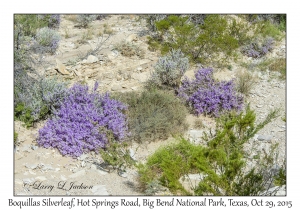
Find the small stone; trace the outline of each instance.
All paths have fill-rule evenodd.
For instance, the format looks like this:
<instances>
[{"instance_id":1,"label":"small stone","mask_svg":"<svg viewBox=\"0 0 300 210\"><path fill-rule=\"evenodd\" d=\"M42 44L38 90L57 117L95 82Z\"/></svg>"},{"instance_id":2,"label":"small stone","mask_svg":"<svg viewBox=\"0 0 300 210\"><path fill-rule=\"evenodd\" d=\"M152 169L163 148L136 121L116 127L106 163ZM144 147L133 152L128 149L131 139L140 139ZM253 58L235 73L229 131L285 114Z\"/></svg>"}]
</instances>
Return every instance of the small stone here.
<instances>
[{"instance_id":1,"label":"small stone","mask_svg":"<svg viewBox=\"0 0 300 210\"><path fill-rule=\"evenodd\" d=\"M130 35L126 38L126 42L130 42L137 41L138 40L138 36L136 34L132 34Z\"/></svg>"},{"instance_id":2,"label":"small stone","mask_svg":"<svg viewBox=\"0 0 300 210\"><path fill-rule=\"evenodd\" d=\"M28 163L24 166L27 168L32 169L36 169L38 166L38 164L28 164Z\"/></svg>"},{"instance_id":3,"label":"small stone","mask_svg":"<svg viewBox=\"0 0 300 210\"><path fill-rule=\"evenodd\" d=\"M83 154L80 156L76 158L81 161L85 160L88 156L87 154Z\"/></svg>"},{"instance_id":4,"label":"small stone","mask_svg":"<svg viewBox=\"0 0 300 210\"><path fill-rule=\"evenodd\" d=\"M123 88L119 85L116 84L112 86L111 89L113 91L117 91L122 89Z\"/></svg>"},{"instance_id":5,"label":"small stone","mask_svg":"<svg viewBox=\"0 0 300 210\"><path fill-rule=\"evenodd\" d=\"M15 183L21 185L23 185L23 181L19 179L15 179Z\"/></svg>"},{"instance_id":6,"label":"small stone","mask_svg":"<svg viewBox=\"0 0 300 210\"><path fill-rule=\"evenodd\" d=\"M60 176L61 180L66 181L68 179L63 175Z\"/></svg>"},{"instance_id":7,"label":"small stone","mask_svg":"<svg viewBox=\"0 0 300 210\"><path fill-rule=\"evenodd\" d=\"M119 173L118 171L118 175L124 178L127 178L128 174L125 172L120 171Z\"/></svg>"},{"instance_id":8,"label":"small stone","mask_svg":"<svg viewBox=\"0 0 300 210\"><path fill-rule=\"evenodd\" d=\"M60 73L64 75L69 75L70 73L66 70L66 66L60 61L57 59L56 60L56 64L57 64L56 68L58 71Z\"/></svg>"},{"instance_id":9,"label":"small stone","mask_svg":"<svg viewBox=\"0 0 300 210\"><path fill-rule=\"evenodd\" d=\"M129 148L129 153L131 158L136 161L135 156L134 158L135 154L132 148Z\"/></svg>"},{"instance_id":10,"label":"small stone","mask_svg":"<svg viewBox=\"0 0 300 210\"><path fill-rule=\"evenodd\" d=\"M99 60L96 56L90 55L89 55L87 59L86 63L94 63L99 61Z\"/></svg>"},{"instance_id":11,"label":"small stone","mask_svg":"<svg viewBox=\"0 0 300 210\"><path fill-rule=\"evenodd\" d=\"M60 168L55 168L55 172L61 171L60 170Z\"/></svg>"},{"instance_id":12,"label":"small stone","mask_svg":"<svg viewBox=\"0 0 300 210\"><path fill-rule=\"evenodd\" d=\"M49 164L45 164L47 165L44 165L42 169L43 171L54 170L54 168Z\"/></svg>"},{"instance_id":13,"label":"small stone","mask_svg":"<svg viewBox=\"0 0 300 210\"><path fill-rule=\"evenodd\" d=\"M25 178L24 180L23 178L23 183L26 184L30 184L34 182L36 180L33 178Z\"/></svg>"},{"instance_id":14,"label":"small stone","mask_svg":"<svg viewBox=\"0 0 300 210\"><path fill-rule=\"evenodd\" d=\"M263 141L271 141L272 137L273 136L267 135L259 135L257 138L258 140Z\"/></svg>"},{"instance_id":15,"label":"small stone","mask_svg":"<svg viewBox=\"0 0 300 210\"><path fill-rule=\"evenodd\" d=\"M38 146L32 145L31 146L32 151L33 150L37 150L38 148Z\"/></svg>"},{"instance_id":16,"label":"small stone","mask_svg":"<svg viewBox=\"0 0 300 210\"><path fill-rule=\"evenodd\" d=\"M34 178L39 181L43 181L47 180L46 177L42 176L37 176L39 177Z\"/></svg>"},{"instance_id":17,"label":"small stone","mask_svg":"<svg viewBox=\"0 0 300 210\"><path fill-rule=\"evenodd\" d=\"M142 67L138 67L137 70L138 71L142 71L143 68Z\"/></svg>"},{"instance_id":18,"label":"small stone","mask_svg":"<svg viewBox=\"0 0 300 210\"><path fill-rule=\"evenodd\" d=\"M117 80L118 81L122 80L122 77L119 75L116 76Z\"/></svg>"},{"instance_id":19,"label":"small stone","mask_svg":"<svg viewBox=\"0 0 300 210\"><path fill-rule=\"evenodd\" d=\"M81 163L81 167L85 167L86 165L85 161L82 161Z\"/></svg>"},{"instance_id":20,"label":"small stone","mask_svg":"<svg viewBox=\"0 0 300 210\"><path fill-rule=\"evenodd\" d=\"M97 170L97 166L93 164L91 166L92 171L93 170Z\"/></svg>"},{"instance_id":21,"label":"small stone","mask_svg":"<svg viewBox=\"0 0 300 210\"><path fill-rule=\"evenodd\" d=\"M85 170L80 170L82 171L79 171L69 176L69 178L77 178L77 177L85 175L86 171L85 173Z\"/></svg>"},{"instance_id":22,"label":"small stone","mask_svg":"<svg viewBox=\"0 0 300 210\"><path fill-rule=\"evenodd\" d=\"M97 186L93 186L92 191L93 194L96 195L109 195L109 193L108 193L106 188L105 185L95 185Z\"/></svg>"},{"instance_id":23,"label":"small stone","mask_svg":"<svg viewBox=\"0 0 300 210\"><path fill-rule=\"evenodd\" d=\"M263 107L263 105L258 104L255 106L259 108Z\"/></svg>"},{"instance_id":24,"label":"small stone","mask_svg":"<svg viewBox=\"0 0 300 210\"><path fill-rule=\"evenodd\" d=\"M29 170L28 172L33 175L36 175L36 173L30 169Z\"/></svg>"}]
</instances>

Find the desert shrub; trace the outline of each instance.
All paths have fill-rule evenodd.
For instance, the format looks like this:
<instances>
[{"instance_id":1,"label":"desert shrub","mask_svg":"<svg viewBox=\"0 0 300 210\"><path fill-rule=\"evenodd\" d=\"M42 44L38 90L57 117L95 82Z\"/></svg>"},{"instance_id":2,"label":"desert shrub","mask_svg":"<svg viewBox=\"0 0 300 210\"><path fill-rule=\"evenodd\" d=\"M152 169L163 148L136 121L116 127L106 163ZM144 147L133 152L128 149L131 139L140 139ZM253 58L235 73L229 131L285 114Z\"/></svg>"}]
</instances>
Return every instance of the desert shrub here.
<instances>
[{"instance_id":1,"label":"desert shrub","mask_svg":"<svg viewBox=\"0 0 300 210\"><path fill-rule=\"evenodd\" d=\"M204 20L204 23L200 25L195 25L193 22L189 21L189 17L171 15L155 23L157 29L158 35L149 38L149 42L150 47L154 48L158 47L164 55L172 49L181 49L183 53L189 57L194 62L206 63L211 61L220 62L226 62L226 58L233 55L233 51L238 47L238 41L230 35L228 28L228 24L226 19L219 15L207 15Z\"/></svg>"},{"instance_id":2,"label":"desert shrub","mask_svg":"<svg viewBox=\"0 0 300 210\"><path fill-rule=\"evenodd\" d=\"M274 153L271 152L265 156L252 167L246 170L247 162L249 156L243 146L261 129L267 124L277 117L277 111L270 111L265 120L259 123L255 123L256 115L248 106L243 113L232 112L219 118L215 130L209 134L205 133L203 137L208 145L196 145L182 138L178 142L162 147L147 159L146 163L138 165L139 173L139 180L144 189L152 182L158 180L160 185L167 187L174 193L182 195L189 195L190 193L186 191L178 179L188 174L198 174L202 177L199 181L199 184L195 186L193 190L195 195L236 196L253 196L261 195L270 187L269 183L274 181L278 176L271 171L274 164ZM281 176L283 181L285 172L283 171ZM277 181L276 183L285 184Z\"/></svg>"},{"instance_id":3,"label":"desert shrub","mask_svg":"<svg viewBox=\"0 0 300 210\"><path fill-rule=\"evenodd\" d=\"M267 54L267 53L272 51L274 47L274 39L270 37L268 37L262 42L264 43L260 43L257 39L251 42L247 45L246 45L241 48L241 52L245 55L249 57L256 58L260 58Z\"/></svg>"},{"instance_id":4,"label":"desert shrub","mask_svg":"<svg viewBox=\"0 0 300 210\"><path fill-rule=\"evenodd\" d=\"M47 27L48 26L50 28L59 28L61 21L61 15L57 14L51 14L53 15L47 14L40 14L38 15L37 16L40 21L43 21L48 23Z\"/></svg>"},{"instance_id":5,"label":"desert shrub","mask_svg":"<svg viewBox=\"0 0 300 210\"><path fill-rule=\"evenodd\" d=\"M33 125L33 123L45 118L47 116L55 111L59 107L65 96L67 88L67 84L59 81L54 78L34 79L28 75L25 71L15 71L14 98L15 114L15 118L20 120L25 123L26 127L29 127Z\"/></svg>"},{"instance_id":6,"label":"desert shrub","mask_svg":"<svg viewBox=\"0 0 300 210\"><path fill-rule=\"evenodd\" d=\"M180 50L171 50L166 56L162 57L160 57L158 61L154 67L155 70L152 74L146 85L146 86L151 87L162 88L160 89L179 87L180 83L181 83L181 79L184 74L189 67L189 61Z\"/></svg>"},{"instance_id":7,"label":"desert shrub","mask_svg":"<svg viewBox=\"0 0 300 210\"><path fill-rule=\"evenodd\" d=\"M252 23L261 22L269 22L271 23L279 29L279 30L284 31L286 30L286 14L251 14L247 15L247 20Z\"/></svg>"},{"instance_id":8,"label":"desert shrub","mask_svg":"<svg viewBox=\"0 0 300 210\"><path fill-rule=\"evenodd\" d=\"M241 93L246 96L248 96L256 81L255 76L253 76L250 72L246 71L239 71L236 75L236 87L237 91Z\"/></svg>"},{"instance_id":9,"label":"desert shrub","mask_svg":"<svg viewBox=\"0 0 300 210\"><path fill-rule=\"evenodd\" d=\"M18 133L14 131L14 146L17 146L18 144Z\"/></svg>"},{"instance_id":10,"label":"desert shrub","mask_svg":"<svg viewBox=\"0 0 300 210\"><path fill-rule=\"evenodd\" d=\"M249 34L249 31L254 30L254 27L246 22L242 21L243 20L237 21L236 19L232 18L229 25L229 32L231 36L235 38L238 42L239 46L241 46L245 44L251 40L252 36L252 35Z\"/></svg>"},{"instance_id":11,"label":"desert shrub","mask_svg":"<svg viewBox=\"0 0 300 210\"><path fill-rule=\"evenodd\" d=\"M241 110L243 103L243 97L235 91L235 86L233 80L229 81L224 81L218 82L214 80L213 75L213 69L209 68L207 69L199 69L195 74L195 80L191 80L187 78L183 80L182 85L178 90L178 96L184 100L188 105L193 108L194 113L198 115L203 113L204 114L215 116L218 116L224 112L232 110Z\"/></svg>"},{"instance_id":12,"label":"desert shrub","mask_svg":"<svg viewBox=\"0 0 300 210\"><path fill-rule=\"evenodd\" d=\"M47 52L54 53L59 46L60 36L56 31L47 27L39 29L36 35L36 38L38 45L41 46L36 48L42 48L43 53L44 52Z\"/></svg>"},{"instance_id":13,"label":"desert shrub","mask_svg":"<svg viewBox=\"0 0 300 210\"><path fill-rule=\"evenodd\" d=\"M15 30L18 29L16 30L21 29L18 31L23 33L21 34L24 36L28 36L33 37L35 36L38 29L40 28L47 27L49 22L48 21L46 18L44 19L39 18L38 15L26 14L16 14L14 17L14 24Z\"/></svg>"},{"instance_id":14,"label":"desert shrub","mask_svg":"<svg viewBox=\"0 0 300 210\"><path fill-rule=\"evenodd\" d=\"M175 134L179 134L186 129L186 124L185 119L187 112L185 106L173 95L169 93L159 90L152 89L150 90L146 90L140 93L135 92L131 92L119 94L113 97L129 105L128 112L128 127L131 134L130 138L136 141L140 142L151 141L161 139L167 139L170 135Z\"/></svg>"},{"instance_id":15,"label":"desert shrub","mask_svg":"<svg viewBox=\"0 0 300 210\"><path fill-rule=\"evenodd\" d=\"M114 49L119 51L122 55L127 57L138 56L140 58L144 58L145 52L144 50L139 47L139 46L135 44L130 42L123 41L119 43L114 45Z\"/></svg>"},{"instance_id":16,"label":"desert shrub","mask_svg":"<svg viewBox=\"0 0 300 210\"><path fill-rule=\"evenodd\" d=\"M100 151L101 157L104 161L104 163L110 165L113 169L118 170L119 174L125 172L127 168L132 166L135 165L135 162L130 155L130 151L129 151L127 142L118 142L114 140L113 135L108 135L107 138L108 138L108 142L105 148L102 148L98 151Z\"/></svg>"},{"instance_id":17,"label":"desert shrub","mask_svg":"<svg viewBox=\"0 0 300 210\"><path fill-rule=\"evenodd\" d=\"M100 95L95 92L99 83L95 83L94 89L92 93L88 93L88 87L83 85L75 84L68 92L58 111L54 113L54 117L47 121L46 125L41 129L39 131L39 136L37 140L38 144L46 148L56 148L60 151L62 155L68 155L73 157L77 157L85 152L92 151L97 151L101 148L105 147L108 141L108 135L112 135L115 140L120 141L126 136L127 127L125 115L121 112L127 107L124 104L116 100L111 99L108 94Z\"/></svg>"},{"instance_id":18,"label":"desert shrub","mask_svg":"<svg viewBox=\"0 0 300 210\"><path fill-rule=\"evenodd\" d=\"M283 79L287 78L286 77L286 58L277 58L276 60L275 58L269 66L269 70L272 71L277 71L281 73L281 74L280 78Z\"/></svg>"},{"instance_id":19,"label":"desert shrub","mask_svg":"<svg viewBox=\"0 0 300 210\"><path fill-rule=\"evenodd\" d=\"M77 16L77 21L80 27L84 27L84 28L88 27L88 26L92 21L96 20L98 16L97 15L85 14L80 14L78 15Z\"/></svg>"}]
</instances>

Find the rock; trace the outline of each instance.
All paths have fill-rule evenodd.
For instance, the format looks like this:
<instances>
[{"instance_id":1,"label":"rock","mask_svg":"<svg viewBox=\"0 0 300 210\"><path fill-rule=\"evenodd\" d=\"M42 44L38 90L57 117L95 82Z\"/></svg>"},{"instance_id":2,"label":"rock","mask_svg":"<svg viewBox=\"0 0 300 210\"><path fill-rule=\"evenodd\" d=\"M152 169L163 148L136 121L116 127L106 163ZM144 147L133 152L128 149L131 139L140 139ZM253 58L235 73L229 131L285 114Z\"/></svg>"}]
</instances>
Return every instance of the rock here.
<instances>
[{"instance_id":1,"label":"rock","mask_svg":"<svg viewBox=\"0 0 300 210\"><path fill-rule=\"evenodd\" d=\"M32 169L36 169L38 166L38 164L28 164L28 163L24 166L27 168Z\"/></svg>"},{"instance_id":2,"label":"rock","mask_svg":"<svg viewBox=\"0 0 300 210\"><path fill-rule=\"evenodd\" d=\"M271 141L272 137L273 136L267 135L259 135L257 138L258 140L263 141Z\"/></svg>"},{"instance_id":3,"label":"rock","mask_svg":"<svg viewBox=\"0 0 300 210\"><path fill-rule=\"evenodd\" d=\"M56 60L56 64L57 64L56 68L58 71L60 73L64 75L70 75L70 73L66 70L66 66L60 61L57 59Z\"/></svg>"},{"instance_id":4,"label":"rock","mask_svg":"<svg viewBox=\"0 0 300 210\"><path fill-rule=\"evenodd\" d=\"M117 80L118 81L122 80L122 77L119 75L116 76Z\"/></svg>"},{"instance_id":5,"label":"rock","mask_svg":"<svg viewBox=\"0 0 300 210\"><path fill-rule=\"evenodd\" d=\"M46 177L42 176L37 176L39 177L34 178L39 181L43 181L47 180Z\"/></svg>"},{"instance_id":6,"label":"rock","mask_svg":"<svg viewBox=\"0 0 300 210\"><path fill-rule=\"evenodd\" d=\"M84 161L81 162L81 167L85 167L86 166L86 162Z\"/></svg>"},{"instance_id":7,"label":"rock","mask_svg":"<svg viewBox=\"0 0 300 210\"><path fill-rule=\"evenodd\" d=\"M87 59L86 63L94 63L99 61L99 60L96 56L90 55L89 55Z\"/></svg>"},{"instance_id":8,"label":"rock","mask_svg":"<svg viewBox=\"0 0 300 210\"><path fill-rule=\"evenodd\" d=\"M256 107L261 108L263 107L263 105L257 104Z\"/></svg>"},{"instance_id":9,"label":"rock","mask_svg":"<svg viewBox=\"0 0 300 210\"><path fill-rule=\"evenodd\" d=\"M90 168L93 170L97 171L100 175L105 175L109 173L105 171L100 169L94 164L92 164Z\"/></svg>"},{"instance_id":10,"label":"rock","mask_svg":"<svg viewBox=\"0 0 300 210\"><path fill-rule=\"evenodd\" d=\"M85 175L86 171L84 170L80 170L82 171L79 171L71 175L69 175L69 178L77 178L77 177Z\"/></svg>"},{"instance_id":11,"label":"rock","mask_svg":"<svg viewBox=\"0 0 300 210\"><path fill-rule=\"evenodd\" d=\"M139 70L139 72L143 70L143 68L142 67L138 67L137 70L138 72Z\"/></svg>"},{"instance_id":12,"label":"rock","mask_svg":"<svg viewBox=\"0 0 300 210\"><path fill-rule=\"evenodd\" d=\"M117 84L116 84L112 86L111 89L113 91L118 91L122 89L121 85Z\"/></svg>"},{"instance_id":13,"label":"rock","mask_svg":"<svg viewBox=\"0 0 300 210\"><path fill-rule=\"evenodd\" d=\"M20 147L20 151L25 152L31 152L31 148L30 145L26 144L21 148Z\"/></svg>"},{"instance_id":14,"label":"rock","mask_svg":"<svg viewBox=\"0 0 300 210\"><path fill-rule=\"evenodd\" d=\"M54 168L49 164L45 164L47 165L43 165L42 169L43 171L54 170Z\"/></svg>"},{"instance_id":15,"label":"rock","mask_svg":"<svg viewBox=\"0 0 300 210\"><path fill-rule=\"evenodd\" d=\"M109 193L108 193L106 188L105 185L95 185L97 186L93 186L92 191L93 194L96 195L109 195Z\"/></svg>"},{"instance_id":16,"label":"rock","mask_svg":"<svg viewBox=\"0 0 300 210\"><path fill-rule=\"evenodd\" d=\"M129 153L131 158L135 161L136 161L136 159L135 156L134 158L135 154L132 148L129 148Z\"/></svg>"},{"instance_id":17,"label":"rock","mask_svg":"<svg viewBox=\"0 0 300 210\"><path fill-rule=\"evenodd\" d=\"M188 130L189 140L194 143L199 143L201 140L201 138L203 134L203 130L197 130L193 129L189 131Z\"/></svg>"},{"instance_id":18,"label":"rock","mask_svg":"<svg viewBox=\"0 0 300 210\"><path fill-rule=\"evenodd\" d=\"M31 145L31 149L34 150L36 150L40 147L33 145Z\"/></svg>"},{"instance_id":19,"label":"rock","mask_svg":"<svg viewBox=\"0 0 300 210\"><path fill-rule=\"evenodd\" d=\"M83 154L80 156L76 158L81 161L85 160L88 156L87 154Z\"/></svg>"},{"instance_id":20,"label":"rock","mask_svg":"<svg viewBox=\"0 0 300 210\"><path fill-rule=\"evenodd\" d=\"M284 185L280 187L278 186L273 187L266 191L262 193L262 195L267 196L286 196L286 185Z\"/></svg>"},{"instance_id":21,"label":"rock","mask_svg":"<svg viewBox=\"0 0 300 210\"><path fill-rule=\"evenodd\" d=\"M68 179L63 175L60 176L61 180L66 181Z\"/></svg>"},{"instance_id":22,"label":"rock","mask_svg":"<svg viewBox=\"0 0 300 210\"><path fill-rule=\"evenodd\" d=\"M19 179L15 179L15 184L23 185L23 181Z\"/></svg>"},{"instance_id":23,"label":"rock","mask_svg":"<svg viewBox=\"0 0 300 210\"><path fill-rule=\"evenodd\" d=\"M23 183L26 184L31 184L36 180L33 178L25 178L24 180L23 178Z\"/></svg>"},{"instance_id":24,"label":"rock","mask_svg":"<svg viewBox=\"0 0 300 210\"><path fill-rule=\"evenodd\" d=\"M127 178L128 174L125 172L120 171L119 173L118 171L118 175L124 178Z\"/></svg>"},{"instance_id":25,"label":"rock","mask_svg":"<svg viewBox=\"0 0 300 210\"><path fill-rule=\"evenodd\" d=\"M146 82L148 80L148 76L150 76L146 73L148 72L143 72L145 73L133 73L131 77L134 79L139 81L140 82Z\"/></svg>"},{"instance_id":26,"label":"rock","mask_svg":"<svg viewBox=\"0 0 300 210\"><path fill-rule=\"evenodd\" d=\"M136 34L132 34L130 35L126 38L126 42L130 42L137 41L138 40L138 36Z\"/></svg>"}]
</instances>

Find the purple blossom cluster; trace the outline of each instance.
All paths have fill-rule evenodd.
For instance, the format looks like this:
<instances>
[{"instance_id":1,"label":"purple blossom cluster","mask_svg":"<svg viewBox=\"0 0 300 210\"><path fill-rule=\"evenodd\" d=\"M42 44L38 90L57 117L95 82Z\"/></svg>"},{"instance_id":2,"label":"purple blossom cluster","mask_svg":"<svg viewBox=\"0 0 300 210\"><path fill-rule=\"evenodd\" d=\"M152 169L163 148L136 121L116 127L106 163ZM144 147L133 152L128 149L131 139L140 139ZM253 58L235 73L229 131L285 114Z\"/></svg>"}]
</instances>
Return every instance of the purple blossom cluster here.
<instances>
[{"instance_id":1,"label":"purple blossom cluster","mask_svg":"<svg viewBox=\"0 0 300 210\"><path fill-rule=\"evenodd\" d=\"M56 148L64 155L68 155L73 157L77 157L85 152L92 151L96 151L100 148L104 148L108 142L109 135L111 134L114 139L121 141L127 134L127 125L126 118L122 111L128 108L124 104L116 100L111 99L108 94L99 95L95 91L98 85L96 82L93 93L88 93L88 88L89 87L77 84L70 88L66 97L59 110L54 113L54 117L47 121L46 125L41 129L39 131L39 136L37 140L38 144L46 148Z\"/></svg>"},{"instance_id":2,"label":"purple blossom cluster","mask_svg":"<svg viewBox=\"0 0 300 210\"><path fill-rule=\"evenodd\" d=\"M213 79L213 69L209 68L204 68L198 70L195 74L195 80L191 80L187 78L183 80L182 85L178 90L178 96L187 102L194 110L197 115L204 113L210 115L214 116L218 116L225 111L234 110L241 110L243 103L243 97L236 92L234 86L233 80L227 82L223 81L222 82L218 82Z\"/></svg>"},{"instance_id":3,"label":"purple blossom cluster","mask_svg":"<svg viewBox=\"0 0 300 210\"><path fill-rule=\"evenodd\" d=\"M261 44L256 40L252 42L248 45L244 46L241 50L241 51L244 55L248 56L248 57L259 58L265 55L269 52L274 48L274 39L270 37L269 37Z\"/></svg>"}]
</instances>

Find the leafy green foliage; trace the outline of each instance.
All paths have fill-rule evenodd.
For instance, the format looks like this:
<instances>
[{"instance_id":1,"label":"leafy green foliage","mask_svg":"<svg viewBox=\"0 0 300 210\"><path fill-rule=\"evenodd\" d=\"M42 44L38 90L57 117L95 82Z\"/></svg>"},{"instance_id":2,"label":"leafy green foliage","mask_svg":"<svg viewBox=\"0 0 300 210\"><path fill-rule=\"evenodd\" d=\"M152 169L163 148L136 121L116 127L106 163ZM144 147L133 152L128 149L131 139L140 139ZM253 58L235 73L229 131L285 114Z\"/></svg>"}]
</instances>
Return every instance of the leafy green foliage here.
<instances>
[{"instance_id":1,"label":"leafy green foliage","mask_svg":"<svg viewBox=\"0 0 300 210\"><path fill-rule=\"evenodd\" d=\"M126 170L126 168L135 165L135 161L131 158L129 149L128 148L128 144L125 142L118 142L114 140L111 138L109 138L109 142L106 147L107 148L100 149L100 153L102 158L104 162L112 166L113 168L118 170L122 172Z\"/></svg>"},{"instance_id":2,"label":"leafy green foliage","mask_svg":"<svg viewBox=\"0 0 300 210\"><path fill-rule=\"evenodd\" d=\"M24 105L23 103L18 103L15 108L14 111L14 115L16 120L19 120L25 123L25 127L27 127L27 128L32 126L34 121L35 121L34 118L31 113L32 113L32 110Z\"/></svg>"},{"instance_id":3,"label":"leafy green foliage","mask_svg":"<svg viewBox=\"0 0 300 210\"><path fill-rule=\"evenodd\" d=\"M228 24L225 18L219 15L207 15L202 25L194 25L192 21L188 21L188 17L184 17L172 15L164 19L156 22L156 27L158 32L158 36L149 39L149 45L152 47L159 46L161 51L163 54L168 52L172 49L181 49L183 53L189 56L191 60L195 62L206 63L213 60L219 62L221 58L223 63L227 57L233 55L233 51L238 47L238 40L231 35L228 29Z\"/></svg>"},{"instance_id":4,"label":"leafy green foliage","mask_svg":"<svg viewBox=\"0 0 300 210\"><path fill-rule=\"evenodd\" d=\"M139 142L151 141L159 139L165 139L169 137L169 135L175 134L179 134L185 130L187 126L186 125L185 119L187 112L185 106L181 103L179 99L175 97L172 93L165 92L160 90L150 89L152 90L146 90L140 93L136 92L130 92L119 94L112 97L123 102L129 105L127 114L129 119L128 124L129 130L131 134L131 139L135 140Z\"/></svg>"},{"instance_id":5,"label":"leafy green foliage","mask_svg":"<svg viewBox=\"0 0 300 210\"><path fill-rule=\"evenodd\" d=\"M202 178L194 190L195 195L215 195L220 196L255 195L259 195L270 187L270 182L274 181L275 174L270 172L274 162L274 150L260 158L256 165L247 170L246 167L248 155L243 146L261 129L278 115L276 110L270 112L264 121L256 123L256 115L248 106L244 113L231 112L217 119L217 124L214 132L206 133L202 138L208 142L206 146L192 144L183 138L179 142L161 148L148 158L147 163L138 165L140 176L140 182L146 186L154 180L159 180L160 184L169 188L174 193L186 195L190 194L183 187L179 181L179 178L190 173L197 173L202 175Z\"/></svg>"},{"instance_id":6,"label":"leafy green foliage","mask_svg":"<svg viewBox=\"0 0 300 210\"><path fill-rule=\"evenodd\" d=\"M18 133L14 131L14 146L17 146L18 144Z\"/></svg>"}]
</instances>

